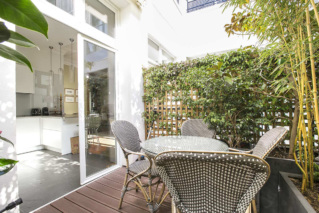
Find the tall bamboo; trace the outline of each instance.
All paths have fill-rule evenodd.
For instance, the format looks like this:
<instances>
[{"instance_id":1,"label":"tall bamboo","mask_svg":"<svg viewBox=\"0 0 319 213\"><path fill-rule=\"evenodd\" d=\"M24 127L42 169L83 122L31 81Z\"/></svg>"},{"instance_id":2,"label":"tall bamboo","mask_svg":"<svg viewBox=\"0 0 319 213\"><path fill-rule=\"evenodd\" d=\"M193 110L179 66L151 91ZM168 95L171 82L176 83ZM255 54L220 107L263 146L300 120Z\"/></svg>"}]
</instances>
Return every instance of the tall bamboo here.
<instances>
[{"instance_id":1,"label":"tall bamboo","mask_svg":"<svg viewBox=\"0 0 319 213\"><path fill-rule=\"evenodd\" d=\"M313 52L313 45L311 29L310 22L309 7L306 7L306 16L307 30L309 46L310 59L311 63L311 70L313 87L312 90L313 93L314 111L315 122L317 126L318 132L319 134L319 114L318 109L317 88L316 79L315 68L315 64ZM309 164L310 180L310 186L313 190L313 172L314 174L313 167L313 162L314 156L313 149L311 123L311 117L309 114L309 118L308 123L310 125L310 129L308 126L309 136L310 134L308 148L310 166ZM318 16L316 7L314 7L316 16ZM307 110L307 114L309 112L310 108ZM306 4L309 0L305 0ZM306 78L308 84L307 75L306 77Z\"/></svg>"},{"instance_id":2,"label":"tall bamboo","mask_svg":"<svg viewBox=\"0 0 319 213\"><path fill-rule=\"evenodd\" d=\"M225 5L242 9L243 13L239 13L237 19L233 19L232 25L228 25L227 30L231 27L232 31L247 33L251 35L256 35L261 43L266 41L271 43L269 52L272 53L275 46L279 53L278 56L287 60L284 65L280 64L279 76L284 66L291 83L294 83L295 95L298 100L299 110L296 139L290 141L294 143L293 155L296 163L302 172L303 176L302 189L304 192L308 187L313 188L313 162L314 158L313 147L313 123L315 123L319 136L319 111L317 89L315 62L318 56L313 54L318 50L318 44L313 42L313 34L312 29L315 24L311 22L316 22L319 29L319 15L314 0L302 0L298 1L286 0L281 1L275 0L249 0L245 1L239 0L229 0ZM310 19L310 11L309 4L313 7L315 19ZM243 14L248 17L246 20L242 21ZM240 19L239 23L235 22ZM266 52L265 57L268 56ZM283 84L281 86L288 86Z\"/></svg>"}]
</instances>

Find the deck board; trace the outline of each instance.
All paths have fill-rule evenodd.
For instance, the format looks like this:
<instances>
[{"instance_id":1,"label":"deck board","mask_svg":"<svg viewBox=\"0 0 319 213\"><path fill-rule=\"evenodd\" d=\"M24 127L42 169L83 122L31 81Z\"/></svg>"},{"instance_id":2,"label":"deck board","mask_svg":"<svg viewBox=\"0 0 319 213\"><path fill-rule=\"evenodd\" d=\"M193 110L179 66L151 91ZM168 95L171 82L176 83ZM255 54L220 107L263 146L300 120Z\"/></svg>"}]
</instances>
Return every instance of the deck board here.
<instances>
[{"instance_id":1,"label":"deck board","mask_svg":"<svg viewBox=\"0 0 319 213\"><path fill-rule=\"evenodd\" d=\"M125 168L120 168L109 174L104 176L81 188L67 195L60 199L55 201L36 211L36 213L61 213L59 212L68 213L105 212L140 213L145 213L149 212L143 194L134 190L130 191L126 193L123 201L122 208L118 211L118 206L126 170ZM167 213L171 212L171 199L168 197L164 202L157 213Z\"/></svg>"},{"instance_id":2,"label":"deck board","mask_svg":"<svg viewBox=\"0 0 319 213\"><path fill-rule=\"evenodd\" d=\"M108 186L114 189L122 189L123 183L119 180L118 180L113 177L114 178L110 178L106 176L97 180L96 181L96 182L106 186ZM134 190L130 191L128 191L127 194L138 197L144 199L144 198L143 194ZM171 200L169 196L168 196L163 203L164 205L169 206L171 205ZM134 187L134 185L129 185L132 187ZM153 190L155 190L155 186L154 185ZM167 193L167 190L166 191Z\"/></svg>"},{"instance_id":3,"label":"deck board","mask_svg":"<svg viewBox=\"0 0 319 213\"><path fill-rule=\"evenodd\" d=\"M72 202L77 204L91 212L95 212L99 213L108 212L113 213L117 212L116 210L106 205L104 205L96 201L89 198L84 195L79 193L80 192L75 192L77 193L72 193L64 197ZM85 186L84 189L86 188Z\"/></svg>"},{"instance_id":4,"label":"deck board","mask_svg":"<svg viewBox=\"0 0 319 213\"><path fill-rule=\"evenodd\" d=\"M64 198L62 198L52 203L51 205L62 212L70 212L85 213L90 212L83 208L82 208L74 203Z\"/></svg>"},{"instance_id":5,"label":"deck board","mask_svg":"<svg viewBox=\"0 0 319 213\"><path fill-rule=\"evenodd\" d=\"M114 198L110 196L105 195L101 193L87 187L81 188L78 192L91 198L101 203L114 209L116 209L118 208L119 200ZM129 213L140 212L147 212L147 211L137 207L130 205L122 205L121 212Z\"/></svg>"},{"instance_id":6,"label":"deck board","mask_svg":"<svg viewBox=\"0 0 319 213\"><path fill-rule=\"evenodd\" d=\"M48 205L43 208L37 211L37 213L60 213L62 212L50 205Z\"/></svg>"}]
</instances>

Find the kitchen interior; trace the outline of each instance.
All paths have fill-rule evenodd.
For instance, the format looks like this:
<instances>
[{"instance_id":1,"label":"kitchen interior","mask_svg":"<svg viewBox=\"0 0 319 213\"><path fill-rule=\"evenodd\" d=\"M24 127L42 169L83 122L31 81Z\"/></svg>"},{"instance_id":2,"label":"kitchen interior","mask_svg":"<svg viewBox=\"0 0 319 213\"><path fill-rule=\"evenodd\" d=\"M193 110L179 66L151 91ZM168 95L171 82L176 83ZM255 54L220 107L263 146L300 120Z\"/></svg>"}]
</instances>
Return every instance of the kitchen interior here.
<instances>
[{"instance_id":1,"label":"kitchen interior","mask_svg":"<svg viewBox=\"0 0 319 213\"><path fill-rule=\"evenodd\" d=\"M16 31L33 41L40 49L17 47L17 50L24 54L30 61L34 71L32 72L25 66L17 64L16 69L16 125L17 138L16 147L18 162L19 193L24 202L21 206L21 212L29 212L80 186L79 139L78 83L77 56L77 31L49 17L46 17L49 25L49 40L33 31L28 31L22 28L17 28ZM90 42L84 41L84 59L80 60L84 62L84 97L86 152L86 177L90 176L116 164L116 151L115 140L109 124L114 120L115 94L115 54ZM97 14L95 10L99 5L91 5L90 10ZM87 17L94 18L92 14L87 12ZM93 23L89 23L94 27Z\"/></svg>"}]
</instances>

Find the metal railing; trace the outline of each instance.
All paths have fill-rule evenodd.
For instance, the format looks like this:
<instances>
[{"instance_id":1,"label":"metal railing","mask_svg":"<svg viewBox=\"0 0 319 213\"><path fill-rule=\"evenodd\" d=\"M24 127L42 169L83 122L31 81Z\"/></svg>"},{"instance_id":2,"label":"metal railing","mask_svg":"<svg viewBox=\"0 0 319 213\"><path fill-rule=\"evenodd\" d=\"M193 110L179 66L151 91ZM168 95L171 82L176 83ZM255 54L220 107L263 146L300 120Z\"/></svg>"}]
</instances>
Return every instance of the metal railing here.
<instances>
[{"instance_id":1,"label":"metal railing","mask_svg":"<svg viewBox=\"0 0 319 213\"><path fill-rule=\"evenodd\" d=\"M187 11L188 13L191 12L201 9L217 4L223 3L227 1L228 0L187 0Z\"/></svg>"}]
</instances>

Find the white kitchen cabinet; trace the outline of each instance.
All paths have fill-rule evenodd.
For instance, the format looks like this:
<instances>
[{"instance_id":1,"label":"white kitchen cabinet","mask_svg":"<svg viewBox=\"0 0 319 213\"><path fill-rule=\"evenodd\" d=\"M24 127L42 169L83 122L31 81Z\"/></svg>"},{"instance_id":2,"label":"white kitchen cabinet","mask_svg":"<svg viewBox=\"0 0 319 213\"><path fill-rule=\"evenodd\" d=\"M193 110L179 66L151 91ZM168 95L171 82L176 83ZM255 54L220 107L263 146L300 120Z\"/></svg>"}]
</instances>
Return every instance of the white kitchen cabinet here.
<instances>
[{"instance_id":1,"label":"white kitchen cabinet","mask_svg":"<svg viewBox=\"0 0 319 213\"><path fill-rule=\"evenodd\" d=\"M78 118L65 118L63 121L62 137L61 152L62 155L71 153L71 145L70 138L77 136L79 136Z\"/></svg>"},{"instance_id":2,"label":"white kitchen cabinet","mask_svg":"<svg viewBox=\"0 0 319 213\"><path fill-rule=\"evenodd\" d=\"M50 117L52 116L48 117L42 116L43 128L43 129L59 131L61 132L62 131L62 127L63 123L62 117Z\"/></svg>"},{"instance_id":3,"label":"white kitchen cabinet","mask_svg":"<svg viewBox=\"0 0 319 213\"><path fill-rule=\"evenodd\" d=\"M28 152L41 149L43 148L41 144L41 118L39 117L18 117L16 121L16 132L17 136L16 141L16 150L17 154Z\"/></svg>"},{"instance_id":4,"label":"white kitchen cabinet","mask_svg":"<svg viewBox=\"0 0 319 213\"><path fill-rule=\"evenodd\" d=\"M42 116L42 130L43 134L42 139L42 143L46 148L51 150L53 151L60 152L62 155L71 153L71 148L70 137L74 137L79 135L78 130L78 118L73 118L51 117L46 117Z\"/></svg>"},{"instance_id":5,"label":"white kitchen cabinet","mask_svg":"<svg viewBox=\"0 0 319 213\"><path fill-rule=\"evenodd\" d=\"M34 93L35 91L34 73L31 72L27 66L25 66L17 64L16 67L16 92L19 93Z\"/></svg>"},{"instance_id":6,"label":"white kitchen cabinet","mask_svg":"<svg viewBox=\"0 0 319 213\"><path fill-rule=\"evenodd\" d=\"M62 154L62 155L71 153L71 149L70 138L74 137L79 135L78 128L78 118L67 118L48 116L29 116L25 117L17 117L17 143L16 148L18 154L42 149L46 149L58 152Z\"/></svg>"},{"instance_id":7,"label":"white kitchen cabinet","mask_svg":"<svg viewBox=\"0 0 319 213\"><path fill-rule=\"evenodd\" d=\"M47 149L58 152L61 152L61 132L59 131L43 129L43 144Z\"/></svg>"},{"instance_id":8,"label":"white kitchen cabinet","mask_svg":"<svg viewBox=\"0 0 319 213\"><path fill-rule=\"evenodd\" d=\"M62 134L62 118L60 117L46 117L42 116L42 143L46 148L57 152L61 152Z\"/></svg>"}]
</instances>

